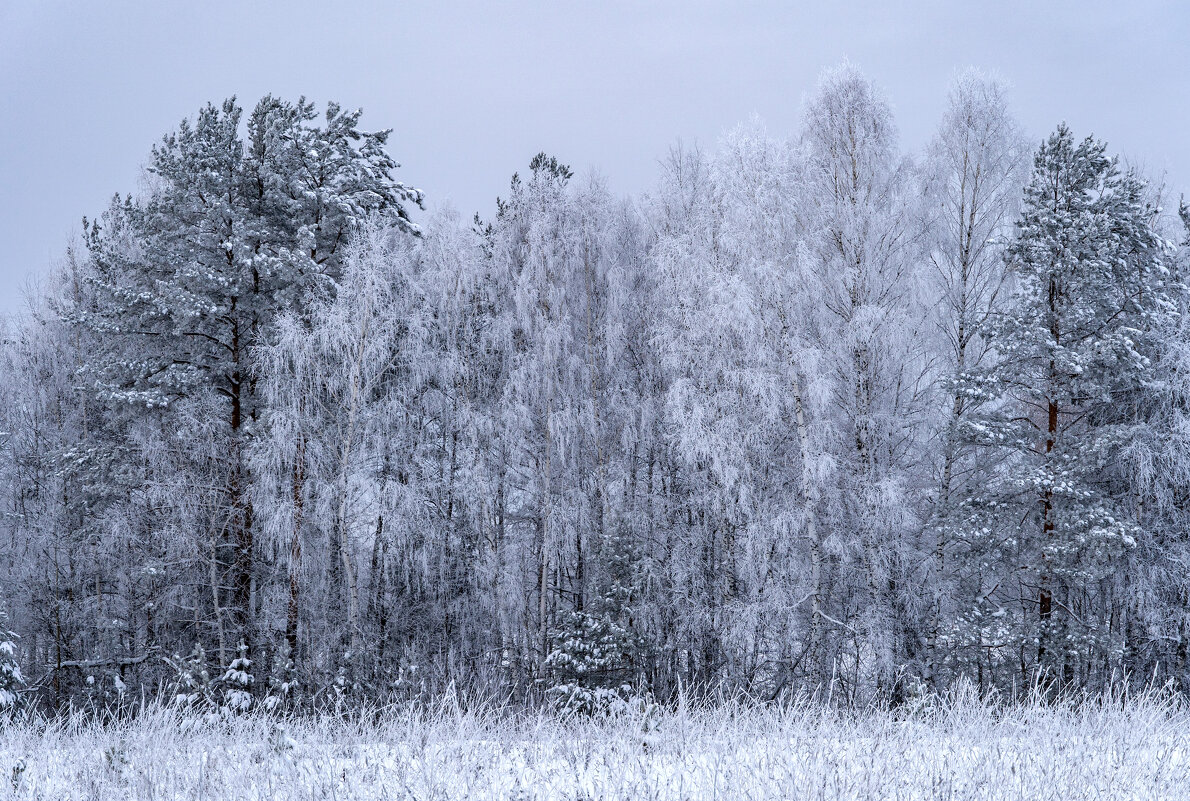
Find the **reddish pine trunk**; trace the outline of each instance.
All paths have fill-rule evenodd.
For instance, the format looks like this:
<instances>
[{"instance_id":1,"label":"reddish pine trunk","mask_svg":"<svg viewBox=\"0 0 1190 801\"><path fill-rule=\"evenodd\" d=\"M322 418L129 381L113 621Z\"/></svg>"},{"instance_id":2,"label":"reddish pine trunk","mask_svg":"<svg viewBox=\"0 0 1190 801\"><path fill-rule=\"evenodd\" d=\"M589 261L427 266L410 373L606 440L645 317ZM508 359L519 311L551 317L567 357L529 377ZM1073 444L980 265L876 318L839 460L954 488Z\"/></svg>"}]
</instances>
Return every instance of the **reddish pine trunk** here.
<instances>
[{"instance_id":1,"label":"reddish pine trunk","mask_svg":"<svg viewBox=\"0 0 1190 801\"><path fill-rule=\"evenodd\" d=\"M293 522L290 545L289 590L286 625L286 640L288 644L291 659L296 663L297 656L300 587L299 576L302 551L300 534L303 514L304 451L304 441L299 437L294 461L292 483Z\"/></svg>"}]
</instances>

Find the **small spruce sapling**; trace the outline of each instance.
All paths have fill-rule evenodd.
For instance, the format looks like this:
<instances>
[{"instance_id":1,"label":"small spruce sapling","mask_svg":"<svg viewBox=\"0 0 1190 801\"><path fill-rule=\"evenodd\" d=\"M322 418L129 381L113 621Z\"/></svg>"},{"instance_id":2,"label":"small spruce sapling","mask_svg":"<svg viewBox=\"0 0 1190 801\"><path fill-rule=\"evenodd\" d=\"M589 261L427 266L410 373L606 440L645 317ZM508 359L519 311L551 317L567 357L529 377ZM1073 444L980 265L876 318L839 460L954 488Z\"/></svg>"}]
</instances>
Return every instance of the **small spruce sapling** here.
<instances>
[{"instance_id":1,"label":"small spruce sapling","mask_svg":"<svg viewBox=\"0 0 1190 801\"><path fill-rule=\"evenodd\" d=\"M248 646L242 641L238 647L238 655L230 664L220 680L223 685L223 710L232 713L239 713L248 711L252 704L252 696L251 689L254 682L254 677L250 671L252 663L248 656Z\"/></svg>"},{"instance_id":2,"label":"small spruce sapling","mask_svg":"<svg viewBox=\"0 0 1190 801\"><path fill-rule=\"evenodd\" d=\"M24 686L24 679L17 659L15 643L17 635L8 630L5 622L7 618L4 613L0 611L0 715L13 710L17 707L19 700L19 692Z\"/></svg>"},{"instance_id":3,"label":"small spruce sapling","mask_svg":"<svg viewBox=\"0 0 1190 801\"><path fill-rule=\"evenodd\" d=\"M171 663L177 672L177 687L174 697L174 703L186 707L193 707L210 703L211 678L206 668L206 654L201 645L196 644L190 655L183 660L180 656L175 656Z\"/></svg>"}]
</instances>

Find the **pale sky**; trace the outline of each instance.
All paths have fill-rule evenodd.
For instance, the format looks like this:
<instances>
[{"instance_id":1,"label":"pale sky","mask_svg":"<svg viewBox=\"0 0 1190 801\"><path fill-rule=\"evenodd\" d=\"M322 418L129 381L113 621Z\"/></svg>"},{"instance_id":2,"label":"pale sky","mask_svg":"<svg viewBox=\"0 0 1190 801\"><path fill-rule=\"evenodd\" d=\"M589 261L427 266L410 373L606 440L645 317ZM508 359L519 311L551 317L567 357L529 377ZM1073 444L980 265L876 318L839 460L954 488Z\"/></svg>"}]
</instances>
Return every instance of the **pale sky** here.
<instances>
[{"instance_id":1,"label":"pale sky","mask_svg":"<svg viewBox=\"0 0 1190 801\"><path fill-rule=\"evenodd\" d=\"M983 2L710 2L705 0L588 2L335 2L0 0L0 312L19 309L26 281L60 257L83 215L97 215L114 192L134 191L152 145L203 104L235 93L248 108L265 93L364 108L363 128L394 128L389 150L402 165L399 178L426 191L429 206L449 201L465 215L490 214L512 175L543 149L581 171L597 169L618 193L653 187L659 159L676 139L712 146L723 132L757 113L775 136L796 132L802 100L823 68L849 58L882 86L895 108L904 150L919 152L941 116L954 70L976 65L1009 81L1014 109L1032 138L1038 141L1064 119L1079 136L1093 133L1153 173L1165 173L1175 195L1190 185L1190 4L1171 0Z\"/></svg>"}]
</instances>

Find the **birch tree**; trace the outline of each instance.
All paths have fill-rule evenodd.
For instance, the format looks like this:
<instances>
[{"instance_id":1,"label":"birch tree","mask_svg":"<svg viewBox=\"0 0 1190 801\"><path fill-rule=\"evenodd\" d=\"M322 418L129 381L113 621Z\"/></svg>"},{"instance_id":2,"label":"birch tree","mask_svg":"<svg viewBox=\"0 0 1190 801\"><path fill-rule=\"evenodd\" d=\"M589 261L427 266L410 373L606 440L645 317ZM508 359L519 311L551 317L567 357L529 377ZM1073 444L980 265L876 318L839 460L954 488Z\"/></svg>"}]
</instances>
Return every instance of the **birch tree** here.
<instances>
[{"instance_id":1,"label":"birch tree","mask_svg":"<svg viewBox=\"0 0 1190 801\"><path fill-rule=\"evenodd\" d=\"M987 458L959 434L977 397L963 390L962 376L988 366L996 358L984 333L992 316L1003 310L1011 289L1004 258L1027 170L1027 146L1007 107L1004 91L996 81L973 71L956 77L942 123L928 149L925 170L930 269L927 275L939 340L936 366L940 411L933 510L928 522L933 538L932 605L928 644L933 686L941 686L940 671L949 659L968 665L980 662L979 640L964 640L955 606L956 595L974 597L995 585L996 575L986 576L976 561L955 565L969 556L954 529L960 500L970 485L983 483L989 476ZM959 575L974 583L959 586Z\"/></svg>"},{"instance_id":2,"label":"birch tree","mask_svg":"<svg viewBox=\"0 0 1190 801\"><path fill-rule=\"evenodd\" d=\"M920 243L911 202L912 170L896 151L896 134L890 107L871 82L849 65L825 73L806 110L801 142L806 151L808 194L804 209L809 244L815 263L808 289L821 307L814 324L817 342L835 377L833 386L841 508L839 524L846 535L837 548L846 565L856 560L845 623L858 634L847 658L854 690L865 693L891 693L900 653L916 653L918 627L901 625L918 582L905 574L914 565L916 544L908 536L918 515L910 473L916 459L929 374L923 359L924 314L920 300L921 277L917 268Z\"/></svg>"}]
</instances>

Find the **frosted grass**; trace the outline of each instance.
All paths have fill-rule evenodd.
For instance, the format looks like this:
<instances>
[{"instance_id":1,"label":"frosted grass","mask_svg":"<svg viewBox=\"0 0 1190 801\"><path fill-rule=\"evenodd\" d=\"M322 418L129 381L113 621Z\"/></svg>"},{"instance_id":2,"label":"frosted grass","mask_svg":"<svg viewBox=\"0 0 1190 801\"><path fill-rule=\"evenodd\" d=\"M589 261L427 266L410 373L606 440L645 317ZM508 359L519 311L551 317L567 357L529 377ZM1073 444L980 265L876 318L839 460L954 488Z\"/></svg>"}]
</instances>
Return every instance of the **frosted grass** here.
<instances>
[{"instance_id":1,"label":"frosted grass","mask_svg":"<svg viewBox=\"0 0 1190 801\"><path fill-rule=\"evenodd\" d=\"M1190 799L1190 715L1183 706L1147 696L1128 701L993 708L963 700L909 714L835 712L803 703L788 709L729 707L703 711L686 707L657 715L636 715L600 722L441 709L392 712L373 722L335 718L284 720L255 715L227 720L190 719L171 709L150 706L134 719L102 724L76 717L49 721L23 720L0 728L0 799L442 799L674 799Z\"/></svg>"}]
</instances>

